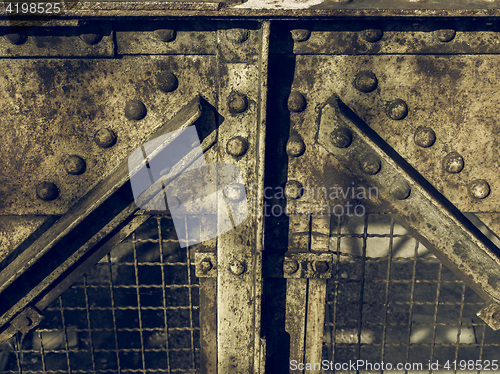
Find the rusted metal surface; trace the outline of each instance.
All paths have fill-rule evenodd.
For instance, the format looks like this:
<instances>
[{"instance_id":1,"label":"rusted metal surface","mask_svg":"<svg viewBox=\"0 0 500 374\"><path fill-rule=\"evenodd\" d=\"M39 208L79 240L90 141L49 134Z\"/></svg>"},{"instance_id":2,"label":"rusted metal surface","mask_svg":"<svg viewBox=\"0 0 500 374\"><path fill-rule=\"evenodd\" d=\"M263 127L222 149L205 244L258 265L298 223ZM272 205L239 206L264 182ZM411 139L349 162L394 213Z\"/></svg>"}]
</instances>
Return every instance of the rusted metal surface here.
<instances>
[{"instance_id":1,"label":"rusted metal surface","mask_svg":"<svg viewBox=\"0 0 500 374\"><path fill-rule=\"evenodd\" d=\"M215 101L213 87L214 81L214 60L209 56L169 56L147 57L138 56L119 59L59 60L28 59L0 61L4 74L0 79L0 83L4 89L0 95L0 109L6 121L18 125L5 127L0 155L5 160L0 167L3 182L0 187L0 215L41 214L62 215L85 193L164 123L191 98L198 94L213 105ZM165 93L159 90L157 84L157 74L167 71L175 74L178 80L178 87L172 92ZM77 155L86 161L86 171L80 175L69 175L63 166L68 155ZM49 201L44 201L36 197L36 186L43 181L54 183L59 191L57 198ZM129 100L140 100L146 108L146 116L140 120L126 119L125 108ZM116 136L116 143L103 148L96 134L103 129L111 129ZM194 69L198 74L191 74Z\"/></svg>"},{"instance_id":2,"label":"rusted metal surface","mask_svg":"<svg viewBox=\"0 0 500 374\"><path fill-rule=\"evenodd\" d=\"M404 161L372 130L340 101L335 95L321 110L320 126L317 141L330 152L343 161L353 173L380 189L380 195L403 220L405 225L414 230L414 235L436 251L436 256L444 262L486 300L500 300L499 283L500 250L454 207L439 195L439 193ZM380 171L372 175L364 170L361 161L367 155L378 160L381 165ZM350 143L341 147L337 140L340 130L351 137Z\"/></svg>"},{"instance_id":3,"label":"rusted metal surface","mask_svg":"<svg viewBox=\"0 0 500 374\"><path fill-rule=\"evenodd\" d=\"M87 267L101 259L107 252L99 252L99 246L103 246L109 251L148 218L144 215L130 218L138 209L131 192L129 182L130 177L127 159L93 189L65 215L49 228L26 249L14 257L4 266L0 276L0 288L3 308L0 320L4 331L8 327L7 322L30 303L36 303L37 308L42 309L47 305L76 279L71 273L82 273L86 270L77 269L90 258L91 263L87 263ZM175 117L159 129L155 136L189 126L198 120L203 113L199 98L196 98L177 113ZM160 143L149 154L150 160L164 148L166 144ZM51 286L55 289L56 295L52 295ZM134 168L130 173L136 173ZM97 250L97 254L91 252Z\"/></svg>"},{"instance_id":4,"label":"rusted metal surface","mask_svg":"<svg viewBox=\"0 0 500 374\"><path fill-rule=\"evenodd\" d=\"M490 67L497 64L497 55L437 56L320 56L302 55L296 57L294 90L305 92L308 105L296 120L297 126L301 123L315 123L315 108L335 92L394 149L462 212L497 212L500 208L500 192L495 187L499 182L496 170L498 142L495 114L491 109L499 105L496 84L498 79L496 70ZM317 186L325 186L319 175L328 175L328 166L335 163L322 157L322 152L309 145L307 133L309 126L296 127L306 141L306 151L303 156L297 158L298 168L302 162L319 166L323 173L315 176L305 169L302 184L306 185L306 181ZM374 74L378 81L377 88L369 93L359 91L352 84L361 71L368 71ZM407 107L407 115L399 120L392 119L387 113L388 106L397 99L404 101ZM485 198L475 198L470 191L470 186L476 179L484 179L489 183L490 191ZM443 162L454 151L463 158L464 166L459 172L447 172ZM429 147L421 147L415 139L422 127L429 127L435 134L435 140ZM347 175L344 187L350 185L354 178ZM315 157L309 157L309 150Z\"/></svg>"}]
</instances>

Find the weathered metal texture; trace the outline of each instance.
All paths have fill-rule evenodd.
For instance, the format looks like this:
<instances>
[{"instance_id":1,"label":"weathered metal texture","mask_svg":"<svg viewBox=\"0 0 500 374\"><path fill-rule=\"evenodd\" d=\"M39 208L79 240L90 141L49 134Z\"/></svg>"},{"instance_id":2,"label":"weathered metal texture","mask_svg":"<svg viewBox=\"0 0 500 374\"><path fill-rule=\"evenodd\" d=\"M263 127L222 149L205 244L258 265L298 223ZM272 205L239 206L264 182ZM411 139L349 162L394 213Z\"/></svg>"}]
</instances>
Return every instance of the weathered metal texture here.
<instances>
[{"instance_id":1,"label":"weathered metal texture","mask_svg":"<svg viewBox=\"0 0 500 374\"><path fill-rule=\"evenodd\" d=\"M15 248L19 245L38 228L42 225L46 218L42 216L2 216L0 219L0 262Z\"/></svg>"},{"instance_id":2,"label":"weathered metal texture","mask_svg":"<svg viewBox=\"0 0 500 374\"><path fill-rule=\"evenodd\" d=\"M216 50L216 27L214 22L199 22L195 23L186 21L170 21L154 22L149 22L139 32L133 24L119 23L116 24L116 31L117 53L125 55L147 54L151 55L160 54L179 54L198 55L215 54Z\"/></svg>"},{"instance_id":3,"label":"weathered metal texture","mask_svg":"<svg viewBox=\"0 0 500 374\"><path fill-rule=\"evenodd\" d=\"M19 31L6 27L0 27L0 57L104 57L114 57L115 49L111 24L107 22L100 22L94 26L88 25L83 25L79 27L27 27ZM14 75L9 75L10 79ZM46 79L50 79L47 75Z\"/></svg>"},{"instance_id":4,"label":"weathered metal texture","mask_svg":"<svg viewBox=\"0 0 500 374\"><path fill-rule=\"evenodd\" d=\"M308 54L347 55L367 54L371 55L390 54L495 54L500 51L499 41L500 36L497 24L491 20L475 21L466 20L436 21L432 19L414 20L390 20L380 21L341 22L337 23L316 21L317 22L285 23L277 23L277 38L282 42L277 44L275 52L281 51L289 54L290 35L293 40L293 53L300 55Z\"/></svg>"},{"instance_id":5,"label":"weathered metal texture","mask_svg":"<svg viewBox=\"0 0 500 374\"><path fill-rule=\"evenodd\" d=\"M383 138L393 148L460 210L466 212L497 212L500 208L499 175L496 171L498 142L495 113L490 109L500 104L496 86L498 71L490 67L498 65L497 55L439 56L419 56L413 55L387 56L306 56L296 56L296 65L294 86L305 94L308 104L300 121L309 124L315 123L315 114L313 108L326 101L333 91ZM378 80L377 88L369 93L358 91L353 84L358 74L364 71L371 71ZM328 175L327 165L333 161L323 159L322 153L308 144L307 135L301 134L306 141L306 153L298 158L301 163L311 149L316 160L306 158L305 163L325 164L323 175ZM453 152L460 154L465 162L461 172L449 173L443 164L446 156ZM490 188L489 194L481 199L471 194L470 186L477 178L486 180ZM403 119L397 120L391 118L387 112L393 102L399 99L406 103L407 113ZM429 146L423 147L417 144L425 140L417 139L423 127L432 129L436 138ZM318 185L321 181L314 179L303 178ZM303 126L297 130L303 133L307 127ZM385 209L377 204L377 209Z\"/></svg>"},{"instance_id":6,"label":"weathered metal texture","mask_svg":"<svg viewBox=\"0 0 500 374\"><path fill-rule=\"evenodd\" d=\"M4 126L0 156L4 161L0 166L0 172L2 176L0 210L1 215L51 214L62 215L82 196L155 131L170 119L176 111L184 106L188 100L199 93L211 104L215 105L215 93L213 89L215 74L215 60L210 56L172 56L132 57L126 56L118 60L95 59L81 60L38 59L0 60L0 65L4 73L0 78L0 85L5 88L0 94L0 111L3 115L5 123L15 123L17 126ZM54 183L58 190L58 195L54 200L45 201L37 198L36 186L43 181ZM68 174L64 166L69 155L77 155L84 159L86 164L85 172L80 175ZM170 93L159 90L159 74L169 71L177 77L178 87ZM133 119L134 112L126 113L127 103L133 100L140 100L146 109L145 118L138 120ZM117 139L113 141L103 131L110 131Z\"/></svg>"},{"instance_id":7,"label":"weathered metal texture","mask_svg":"<svg viewBox=\"0 0 500 374\"><path fill-rule=\"evenodd\" d=\"M265 356L261 351L262 347L261 332L262 256L263 244L263 216L262 207L264 176L265 119L267 96L267 67L269 32L269 23L265 22L261 24L253 23L250 30L243 29L226 31L227 25L218 30L219 51L218 58L218 96L220 100L219 113L225 119L218 131L218 163L234 163L241 171L245 185L248 204L248 218L233 230L220 236L217 241L217 315L218 373L258 373L263 364L259 361ZM243 155L236 157L227 152L227 144L236 137L247 139L248 149ZM226 206L221 206L221 217L225 215Z\"/></svg>"},{"instance_id":8,"label":"weathered metal texture","mask_svg":"<svg viewBox=\"0 0 500 374\"><path fill-rule=\"evenodd\" d=\"M84 1L70 2L70 6L64 12L64 16L69 17L79 16L106 17L120 16L124 17L137 16L151 16L186 17L201 16L224 17L348 17L385 17L389 16L412 17L432 16L447 17L490 17L499 14L497 1L485 0L476 0L472 1L456 0L444 2L381 0L354 0L350 1L324 0L313 0L303 1L289 0L281 2L270 0L250 0L239 5L240 1L215 2L203 1L181 1Z\"/></svg>"},{"instance_id":9,"label":"weathered metal texture","mask_svg":"<svg viewBox=\"0 0 500 374\"><path fill-rule=\"evenodd\" d=\"M0 277L0 296L2 303L0 322L2 329L2 340L8 339L15 330L7 324L21 311L30 304L35 305L39 310L43 309L73 282L90 266L98 261L116 245L147 219L147 215L133 216L138 209L129 184L130 178L127 158L113 172L86 195L63 216L20 253L14 253L2 270ZM202 107L199 98L195 98L155 133L154 137L191 125L202 116ZM165 143L158 144L149 154L149 162L170 142L169 138ZM154 190L149 196L153 199L156 194ZM15 327L19 324L10 322ZM136 173L135 168L130 173Z\"/></svg>"},{"instance_id":10,"label":"weathered metal texture","mask_svg":"<svg viewBox=\"0 0 500 374\"><path fill-rule=\"evenodd\" d=\"M322 109L320 115L320 124L317 141L334 155L344 162L351 171L379 189L381 198L402 218L403 224L409 227L417 238L435 251L437 257L444 261L446 265L465 281L486 300L500 301L500 280L499 276L500 258L500 250L473 225L452 205L392 149L365 123L337 97L333 97ZM361 159L368 156L380 162L380 171L373 173L367 173ZM351 137L350 144L340 147L338 140L340 130Z\"/></svg>"}]
</instances>

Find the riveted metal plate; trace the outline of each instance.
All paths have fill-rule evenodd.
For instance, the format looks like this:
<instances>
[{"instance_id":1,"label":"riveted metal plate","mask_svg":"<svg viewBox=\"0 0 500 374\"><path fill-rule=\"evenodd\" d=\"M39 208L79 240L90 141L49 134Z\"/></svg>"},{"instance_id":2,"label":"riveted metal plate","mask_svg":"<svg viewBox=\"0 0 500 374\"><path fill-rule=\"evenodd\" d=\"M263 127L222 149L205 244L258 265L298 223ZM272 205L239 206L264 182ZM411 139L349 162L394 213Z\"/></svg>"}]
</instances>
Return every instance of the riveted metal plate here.
<instances>
[{"instance_id":1,"label":"riveted metal plate","mask_svg":"<svg viewBox=\"0 0 500 374\"><path fill-rule=\"evenodd\" d=\"M497 55L441 56L425 56L403 55L396 56L297 56L293 89L305 93L308 103L305 111L294 115L292 122L314 124L316 120L315 108L328 99L332 92L338 93L346 103L392 147L448 199L463 212L495 212L500 210L500 176L497 172L499 140L494 109L500 105L496 84L500 78L499 71L491 67L498 65L499 59ZM368 93L358 91L353 84L357 74L362 71L372 71L379 81L376 89ZM443 166L443 160L450 152L458 152L464 159L464 169L458 173L448 173ZM436 135L436 141L429 147L420 147L415 142L415 133L420 126L432 128ZM388 104L399 98L406 102L408 112L405 118L400 120L391 119L386 112ZM475 179L485 179L490 185L490 194L484 199L475 198L470 194L469 186ZM308 153L307 147L303 156L297 158L299 164ZM378 203L377 208L384 208Z\"/></svg>"},{"instance_id":2,"label":"riveted metal plate","mask_svg":"<svg viewBox=\"0 0 500 374\"><path fill-rule=\"evenodd\" d=\"M4 89L0 94L0 112L4 118L3 139L0 155L5 160L0 167L0 172L4 177L0 189L0 214L63 214L80 197L124 159L151 134L170 119L188 100L199 93L210 103L215 104L214 81L214 59L209 56L160 56L156 57L125 57L119 60L94 59L90 60L17 60L14 65L11 60L0 60L2 72L0 83ZM164 93L157 88L156 74L168 70L177 76L179 86L172 92ZM37 183L43 181L54 182L59 190L59 197L51 201L43 201L37 198L35 190ZM145 118L138 121L127 119L124 112L128 100L141 100L147 109ZM86 160L86 171L80 175L69 175L64 168L65 157L76 154ZM117 136L116 144L108 148L101 148L94 142L94 134L101 128L110 128Z\"/></svg>"},{"instance_id":3,"label":"riveted metal plate","mask_svg":"<svg viewBox=\"0 0 500 374\"><path fill-rule=\"evenodd\" d=\"M121 54L194 54L198 55L215 54L216 48L216 24L213 22L200 22L165 21L161 22L149 22L139 29L135 25L128 23L116 23L116 30L117 52Z\"/></svg>"},{"instance_id":4,"label":"riveted metal plate","mask_svg":"<svg viewBox=\"0 0 500 374\"><path fill-rule=\"evenodd\" d=\"M288 53L292 48L294 54L325 54L329 55L344 54L350 55L365 54L373 55L386 54L486 54L498 53L500 49L500 33L496 23L488 20L474 22L469 20L440 21L432 20L406 20L375 22L364 21L354 22L304 22L295 24L289 23L276 24L277 33L273 36L277 39L277 48L273 52L279 51ZM295 30L303 30L301 35L297 35Z\"/></svg>"},{"instance_id":5,"label":"riveted metal plate","mask_svg":"<svg viewBox=\"0 0 500 374\"><path fill-rule=\"evenodd\" d=\"M500 250L473 225L452 205L440 196L438 192L416 172L398 155L371 129L338 99L334 97L321 111L320 127L318 134L318 142L343 162L352 172L380 189L380 196L401 218L404 224L412 230L415 236L429 247L434 249L437 256L462 278L466 281L486 300L500 300L499 282ZM360 161L360 156L369 154L381 163L380 171L372 175L363 171ZM352 143L345 147L336 146L331 135L339 129L348 129L352 137Z\"/></svg>"},{"instance_id":6,"label":"riveted metal plate","mask_svg":"<svg viewBox=\"0 0 500 374\"><path fill-rule=\"evenodd\" d=\"M6 35L14 33L12 29L8 27L0 27L0 57L110 57L114 56L114 46L113 33L110 23L100 22L94 28L80 27L26 27L22 29L19 44L15 44L9 41ZM94 35L85 37L90 33L96 34ZM91 43L85 41L91 40Z\"/></svg>"}]
</instances>

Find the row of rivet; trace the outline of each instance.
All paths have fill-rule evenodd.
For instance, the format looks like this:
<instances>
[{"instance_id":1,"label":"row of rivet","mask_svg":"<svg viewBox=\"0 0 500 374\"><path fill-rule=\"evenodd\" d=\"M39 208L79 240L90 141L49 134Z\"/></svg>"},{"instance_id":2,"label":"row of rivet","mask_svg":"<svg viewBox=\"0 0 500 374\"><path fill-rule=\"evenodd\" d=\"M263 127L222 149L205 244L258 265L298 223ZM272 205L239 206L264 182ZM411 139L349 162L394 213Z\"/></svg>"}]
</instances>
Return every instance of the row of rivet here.
<instances>
[{"instance_id":1,"label":"row of rivet","mask_svg":"<svg viewBox=\"0 0 500 374\"><path fill-rule=\"evenodd\" d=\"M377 42L381 40L383 36L383 31L380 29L367 29L360 32L360 37L364 40L368 42L373 43ZM437 40L441 42L449 42L455 38L456 31L452 29L443 29L434 31L434 34ZM292 39L296 42L303 42L307 41L310 37L311 31L307 29L292 29L291 32Z\"/></svg>"},{"instance_id":2,"label":"row of rivet","mask_svg":"<svg viewBox=\"0 0 500 374\"><path fill-rule=\"evenodd\" d=\"M283 272L290 275L296 273L299 269L300 265L298 261L293 259L286 259L283 264ZM329 268L328 262L323 260L317 260L313 262L312 267L313 265L313 270L320 274L323 274L327 272ZM307 266L307 262L303 261L303 266Z\"/></svg>"},{"instance_id":3,"label":"row of rivet","mask_svg":"<svg viewBox=\"0 0 500 374\"><path fill-rule=\"evenodd\" d=\"M330 140L333 145L339 148L347 148L352 142L352 135L349 129L345 128L339 128L331 132ZM472 196L479 199L483 199L489 195L490 191L489 185L486 180L478 179L471 182L469 186L469 190ZM381 163L379 159L374 156L370 156L360 162L361 170L367 174L374 175L380 171L381 167ZM392 196L400 200L404 200L410 196L411 190L410 186L404 181L399 181L394 183L390 192ZM463 158L455 152L446 157L445 167L448 172L453 173L457 173L463 169Z\"/></svg>"},{"instance_id":4,"label":"row of rivet","mask_svg":"<svg viewBox=\"0 0 500 374\"><path fill-rule=\"evenodd\" d=\"M374 73L369 71L361 71L356 76L353 84L356 89L362 92L368 93L374 91L378 85L378 81ZM414 137L414 143L423 148L431 147L436 142L436 135L433 129L427 126L419 126L415 132ZM408 115L408 106L402 99L396 99L386 105L386 113L388 117L394 120L402 120ZM451 173L458 173L462 171L464 167L464 162L463 157L456 152L452 152L445 157L443 161L443 167L446 172ZM488 196L490 191L489 184L483 180L476 180L471 183L470 188L471 194L478 199L482 199ZM346 141L350 141L344 133L342 137ZM342 139L336 139L341 143Z\"/></svg>"},{"instance_id":5,"label":"row of rivet","mask_svg":"<svg viewBox=\"0 0 500 374\"><path fill-rule=\"evenodd\" d=\"M124 109L124 114L127 119L132 120L141 120L147 115L147 109L143 102L139 100L134 99L126 102ZM50 201L56 199L59 195L59 189L53 182L43 181L36 186L36 194L39 199L46 201ZM174 91L178 86L178 79L172 72L163 72L158 74L156 80L158 89L166 93ZM107 148L111 147L116 143L117 137L113 130L106 128L101 128L94 135L94 142L101 148ZM86 163L84 159L77 155L70 155L64 162L64 168L68 174L77 175L83 174L86 169Z\"/></svg>"},{"instance_id":6,"label":"row of rivet","mask_svg":"<svg viewBox=\"0 0 500 374\"><path fill-rule=\"evenodd\" d=\"M227 39L235 43L240 44L248 40L249 36L249 31L241 28L226 29L226 35ZM158 29L153 32L157 39L163 42L168 43L172 42L176 39L177 33L175 29ZM28 40L28 36L24 33L20 32L21 33L10 33L3 36L10 43L14 45L22 45ZM101 40L102 36L99 32L91 32L89 33L83 33L79 35L81 40L90 45L96 44Z\"/></svg>"}]
</instances>

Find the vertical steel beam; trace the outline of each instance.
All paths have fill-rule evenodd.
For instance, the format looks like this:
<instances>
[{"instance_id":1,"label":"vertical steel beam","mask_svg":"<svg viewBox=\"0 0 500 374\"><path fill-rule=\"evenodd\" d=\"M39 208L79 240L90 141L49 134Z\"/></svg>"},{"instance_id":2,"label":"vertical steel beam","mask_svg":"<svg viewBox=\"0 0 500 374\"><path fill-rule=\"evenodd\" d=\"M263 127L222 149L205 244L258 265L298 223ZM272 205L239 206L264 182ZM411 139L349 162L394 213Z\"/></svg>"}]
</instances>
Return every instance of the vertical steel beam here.
<instances>
[{"instance_id":1,"label":"vertical steel beam","mask_svg":"<svg viewBox=\"0 0 500 374\"><path fill-rule=\"evenodd\" d=\"M224 118L219 128L218 139L219 150L218 162L236 164L242 172L248 204L248 215L245 221L233 230L219 236L217 244L217 313L218 373L259 373L261 369L261 303L262 281L263 217L264 160L266 102L267 98L267 63L268 55L269 23L260 24L256 23L248 23L248 28L242 28L241 23L233 25L222 24L218 32L218 79L219 114ZM219 223L223 217L224 203L220 202Z\"/></svg>"}]
</instances>

